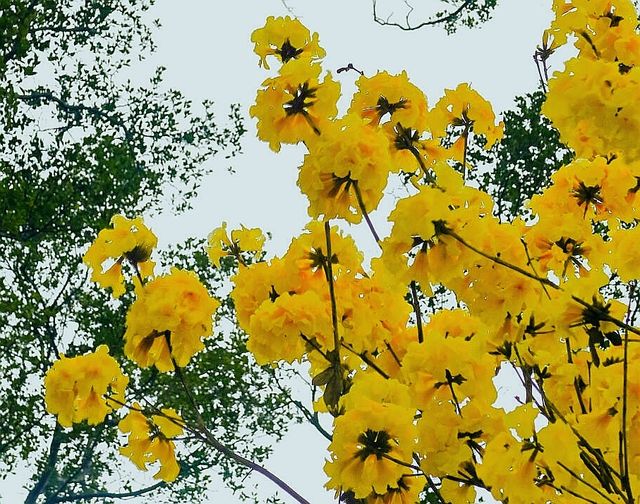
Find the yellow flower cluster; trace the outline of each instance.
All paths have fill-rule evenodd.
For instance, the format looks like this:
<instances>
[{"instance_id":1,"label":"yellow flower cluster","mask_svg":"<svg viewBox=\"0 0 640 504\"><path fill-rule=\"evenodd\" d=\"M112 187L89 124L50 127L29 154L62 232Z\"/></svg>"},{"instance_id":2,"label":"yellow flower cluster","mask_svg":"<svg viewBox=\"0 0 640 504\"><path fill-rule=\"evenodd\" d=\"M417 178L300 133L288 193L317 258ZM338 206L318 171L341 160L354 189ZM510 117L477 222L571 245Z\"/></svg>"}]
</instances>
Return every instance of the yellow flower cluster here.
<instances>
[{"instance_id":1,"label":"yellow flower cluster","mask_svg":"<svg viewBox=\"0 0 640 504\"><path fill-rule=\"evenodd\" d=\"M298 182L299 187L309 198L309 215L314 218L323 215L326 219L338 217L357 224L361 219L360 203L369 211L375 210L382 197L392 165L389 153L389 142L386 135L376 129L370 127L357 116L350 115L333 124L319 139L312 143L300 171Z\"/></svg>"},{"instance_id":2,"label":"yellow flower cluster","mask_svg":"<svg viewBox=\"0 0 640 504\"><path fill-rule=\"evenodd\" d=\"M631 0L608 1L604 0L555 0L554 5L556 17L546 35L551 40L553 49L567 42L567 36L574 35L578 55L567 62L563 71L556 73L549 83L550 88L547 100L543 107L543 113L549 117L560 131L562 141L576 152L577 157L590 158L599 155L609 157L623 155L628 162L640 159L640 150L636 133L640 127L640 111L638 97L640 90L640 36L637 32L637 14Z\"/></svg>"},{"instance_id":3,"label":"yellow flower cluster","mask_svg":"<svg viewBox=\"0 0 640 504\"><path fill-rule=\"evenodd\" d=\"M640 275L640 257L636 252L640 176L637 71L640 44L635 10L628 0L555 0L553 25L545 32L543 46L549 53L574 35L579 55L551 80L544 110L577 157L553 175L550 186L530 201L531 221L500 222L489 195L465 183L466 155L473 134L485 136L487 149L503 136L489 103L465 83L449 91L430 110L424 95L405 74L361 76L347 115L337 119L333 109L321 117L320 108L297 141L268 116L260 97L251 112L258 118L259 137L276 145L304 140L307 152L297 183L309 200L309 215L326 222L313 222L283 257L239 269L233 295L241 326L249 333L248 346L260 364L308 360L313 384L322 389L324 402L313 405L335 416L329 462L325 466L329 487L349 503L415 503L420 492L439 493L440 502L469 503L477 500L476 488L510 503L634 502L640 490L640 393L639 350L629 344L629 332L637 334L629 304ZM393 229L380 240L367 213L377 208L389 173L410 171L415 192L397 201L389 217ZM335 217L354 224L365 218L382 250L367 272L354 243L328 224ZM495 404L500 395L493 378L507 373L520 383L509 412ZM452 307L424 317L419 291L428 298L444 291ZM301 58L282 67L301 76L320 63Z\"/></svg>"},{"instance_id":4,"label":"yellow flower cluster","mask_svg":"<svg viewBox=\"0 0 640 504\"><path fill-rule=\"evenodd\" d=\"M221 258L230 255L235 256L239 261L243 261L241 254L244 252L252 252L254 256L260 253L265 242L265 238L261 230L257 228L253 228L249 229L243 226L239 229L232 230L230 238L226 230L226 221L222 225L211 232L208 238L208 243L207 252L212 265L219 268Z\"/></svg>"},{"instance_id":5,"label":"yellow flower cluster","mask_svg":"<svg viewBox=\"0 0 640 504\"><path fill-rule=\"evenodd\" d=\"M117 298L125 293L124 278L122 271L122 264L125 259L132 264L142 279L149 277L153 274L154 262L150 260L151 252L157 245L157 238L144 224L141 218L129 219L120 215L116 215L110 220L114 228L101 230L96 239L84 255L83 260L92 270L91 280L98 283L102 288L111 288L113 296ZM109 259L114 263L104 272L103 266Z\"/></svg>"},{"instance_id":6,"label":"yellow flower cluster","mask_svg":"<svg viewBox=\"0 0 640 504\"><path fill-rule=\"evenodd\" d=\"M124 401L125 388L129 379L123 375L116 360L110 356L107 345L101 345L93 352L85 355L69 358L62 355L60 360L56 361L48 371L45 378L45 404L48 412L57 415L59 424L68 428L74 423L79 423L84 420L93 425L103 422L107 414L114 410L119 409Z\"/></svg>"},{"instance_id":7,"label":"yellow flower cluster","mask_svg":"<svg viewBox=\"0 0 640 504\"><path fill-rule=\"evenodd\" d=\"M166 276L152 277L154 264L149 259L152 250L157 244L156 236L143 224L141 217L130 220L118 215L112 218L113 229L103 229L85 255L84 260L93 270L92 279L104 287L111 287L116 298L125 292L121 265L126 259L134 268L135 300L128 310L124 340L124 353L141 367L155 366L161 373L174 370L175 366L184 367L196 353L204 348L203 338L213 335L213 315L220 303L210 295L195 273L174 268ZM94 353L72 358L61 357L49 370L45 379L47 411L58 416L59 423L65 427L86 420L91 424L101 423L109 412L126 405L124 391L129 379L123 375L115 359L109 356L107 345L100 345ZM154 477L169 482L177 478L180 470L176 459L173 439L182 434L185 423L173 409L162 409L160 414L146 418L138 404L129 405L129 414L119 422L120 430L128 434L128 444L119 451L144 471L147 465L158 461L161 467ZM260 230L243 228L232 232L230 240L223 225L212 237L210 245L219 249L209 253L218 263L221 256L228 254L239 255L243 252L260 252L264 239ZM110 259L116 262L106 272L102 272L102 264Z\"/></svg>"},{"instance_id":8,"label":"yellow flower cluster","mask_svg":"<svg viewBox=\"0 0 640 504\"><path fill-rule=\"evenodd\" d=\"M140 470L147 471L147 465L156 462L160 462L160 469L153 477L170 483L176 479L180 471L175 455L175 446L172 439L183 434L183 420L177 412L170 408L161 408L161 415L153 415L150 420L143 414L139 404L134 402L129 413L118 424L120 430L124 433L128 433L128 445L119 449L121 454L129 458Z\"/></svg>"},{"instance_id":9,"label":"yellow flower cluster","mask_svg":"<svg viewBox=\"0 0 640 504\"><path fill-rule=\"evenodd\" d=\"M208 292L193 272L172 268L170 274L156 278L138 289L136 301L131 306L127 315L124 350L126 355L141 367L155 366L161 372L174 370L174 362L181 367L186 366L193 355L204 348L202 338L213 335L213 314L220 304Z\"/></svg>"},{"instance_id":10,"label":"yellow flower cluster","mask_svg":"<svg viewBox=\"0 0 640 504\"><path fill-rule=\"evenodd\" d=\"M307 59L311 60L323 58L326 52L319 45L317 33L311 34L307 28L297 19L292 19L288 16L276 18L269 16L264 27L253 32L251 39L255 44L254 51L260 58L260 65L268 69L267 56L274 56L283 64L295 59Z\"/></svg>"}]
</instances>

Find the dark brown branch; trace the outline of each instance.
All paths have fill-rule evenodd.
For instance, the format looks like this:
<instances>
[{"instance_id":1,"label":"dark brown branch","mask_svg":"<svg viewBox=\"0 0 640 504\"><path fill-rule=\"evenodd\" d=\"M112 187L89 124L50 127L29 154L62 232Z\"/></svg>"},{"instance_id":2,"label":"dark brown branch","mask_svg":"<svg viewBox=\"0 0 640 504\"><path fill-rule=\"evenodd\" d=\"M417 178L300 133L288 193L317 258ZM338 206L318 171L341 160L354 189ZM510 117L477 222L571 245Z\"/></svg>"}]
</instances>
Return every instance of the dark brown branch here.
<instances>
[{"instance_id":1,"label":"dark brown branch","mask_svg":"<svg viewBox=\"0 0 640 504\"><path fill-rule=\"evenodd\" d=\"M607 501L614 504L614 501L604 494L597 488L593 485L584 479L579 476L576 472L572 470L560 461L557 461L557 464L573 477L573 478L582 483L594 491L602 497Z\"/></svg>"},{"instance_id":2,"label":"dark brown branch","mask_svg":"<svg viewBox=\"0 0 640 504\"><path fill-rule=\"evenodd\" d=\"M442 17L427 20L412 26L409 22L409 16L414 8L409 5L410 9L405 20L406 24L402 25L402 24L390 21L388 18L385 20L379 17L377 11L377 0L372 0L373 21L382 26L393 26L405 31L414 31L427 26L431 26L446 23L455 19L466 9L470 7L474 2L471 0L466 0L455 10Z\"/></svg>"},{"instance_id":3,"label":"dark brown branch","mask_svg":"<svg viewBox=\"0 0 640 504\"><path fill-rule=\"evenodd\" d=\"M340 365L339 353L340 341L338 330L337 310L332 265L332 253L330 232L330 224L328 220L324 222L327 253L326 268L331 305L332 322L334 345L334 351L336 352L338 365Z\"/></svg>"},{"instance_id":4,"label":"dark brown branch","mask_svg":"<svg viewBox=\"0 0 640 504\"><path fill-rule=\"evenodd\" d=\"M634 502L633 493L630 482L629 475L629 459L628 455L629 447L629 443L627 429L628 403L628 370L629 366L628 353L628 331L624 330L623 369L623 376L622 419L621 433L620 437L621 445L620 455L622 459L620 471L621 475L621 482L630 503ZM640 305L636 296L637 281L635 281L630 284L630 289L629 296L630 302L635 300L634 312L628 311L625 323L633 323Z\"/></svg>"},{"instance_id":5,"label":"dark brown branch","mask_svg":"<svg viewBox=\"0 0 640 504\"><path fill-rule=\"evenodd\" d=\"M367 356L365 352L361 353L357 352L357 351L347 344L343 342L342 347L348 350L362 359L362 361L373 369L384 378L389 380L390 376L384 371Z\"/></svg>"},{"instance_id":6,"label":"dark brown branch","mask_svg":"<svg viewBox=\"0 0 640 504\"><path fill-rule=\"evenodd\" d=\"M91 492L66 496L57 497L47 501L48 503L71 502L83 500L114 498L116 499L121 498L137 497L154 491L167 485L163 480L150 486L133 491L125 492Z\"/></svg>"},{"instance_id":7,"label":"dark brown branch","mask_svg":"<svg viewBox=\"0 0 640 504\"><path fill-rule=\"evenodd\" d=\"M365 206L359 186L358 181L354 180L352 185L357 199L360 210L374 238L377 243L380 244L381 240L371 221L368 213Z\"/></svg>"},{"instance_id":8,"label":"dark brown branch","mask_svg":"<svg viewBox=\"0 0 640 504\"><path fill-rule=\"evenodd\" d=\"M207 428L194 397L183 373L181 368L177 364L173 358L175 372L185 392L197 419L198 430L193 432L200 435L201 439L225 456L231 459L237 463L261 474L274 483L295 500L301 504L311 504L281 479L264 467L240 455L219 441Z\"/></svg>"},{"instance_id":9,"label":"dark brown branch","mask_svg":"<svg viewBox=\"0 0 640 504\"><path fill-rule=\"evenodd\" d=\"M58 456L59 449L62 442L62 433L60 424L57 421L52 435L49 452L45 466L38 480L34 486L29 492L25 500L25 504L36 504L38 497L45 489L55 469L55 466Z\"/></svg>"},{"instance_id":10,"label":"dark brown branch","mask_svg":"<svg viewBox=\"0 0 640 504\"><path fill-rule=\"evenodd\" d=\"M446 229L441 233L451 237L466 247L487 259L519 273L527 277L537 281L544 285L551 287L556 290L563 290L560 286L545 278L533 274L518 266L505 261L499 257L488 254L470 244L456 233L450 229ZM638 335L640 335L640 330L612 316L606 311L572 294L570 298L579 304L596 312L601 319L612 323L620 328Z\"/></svg>"},{"instance_id":11,"label":"dark brown branch","mask_svg":"<svg viewBox=\"0 0 640 504\"><path fill-rule=\"evenodd\" d=\"M421 312L420 307L418 294L417 290L417 286L415 281L411 281L410 285L412 297L412 304L416 318L416 323L418 335L418 342L421 343L424 341Z\"/></svg>"}]
</instances>

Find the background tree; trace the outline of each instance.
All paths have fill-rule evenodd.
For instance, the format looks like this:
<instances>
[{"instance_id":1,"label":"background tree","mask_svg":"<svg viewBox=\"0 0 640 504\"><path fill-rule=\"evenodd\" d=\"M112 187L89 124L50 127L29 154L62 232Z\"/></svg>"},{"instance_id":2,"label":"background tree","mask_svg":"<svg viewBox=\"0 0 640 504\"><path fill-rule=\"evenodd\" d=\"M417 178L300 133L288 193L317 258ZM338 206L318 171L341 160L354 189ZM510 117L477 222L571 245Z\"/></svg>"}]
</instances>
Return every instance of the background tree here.
<instances>
[{"instance_id":1,"label":"background tree","mask_svg":"<svg viewBox=\"0 0 640 504\"><path fill-rule=\"evenodd\" d=\"M0 413L4 426L0 449L0 475L12 474L22 460L32 471L27 502L65 502L139 494L158 488L167 499L198 500L214 465L235 489L244 474L218 458L208 458L196 449L182 456L181 482L166 488L161 484L139 489L127 478L114 473L115 430L109 423L90 429L83 425L64 432L45 411L40 384L45 373L60 352L74 356L107 342L114 352L121 352L124 315L130 296L121 304L89 285L86 269L79 264L86 246L115 213L147 214L169 206L176 213L188 208L202 178L211 172L205 162L216 153L237 154L244 129L238 106L233 106L222 128L215 123L211 101L196 107L177 90L164 90L160 67L143 86L127 80L127 69L154 49L148 11L153 2L129 0L0 0L0 292ZM242 335L232 323L225 323L225 335L217 338L215 352L207 352L200 361L204 368L194 369L193 387L224 442L251 458L260 460L269 454L268 442L257 444L258 437L277 439L287 428L280 412L289 407L282 390L270 386L271 377L250 366ZM199 266L201 242L190 242L177 249L177 265L194 267L212 290L224 285L230 269L214 272ZM173 405L187 399L173 397L173 385L152 372L131 373L133 390L159 401L171 394Z\"/></svg>"},{"instance_id":2,"label":"background tree","mask_svg":"<svg viewBox=\"0 0 640 504\"><path fill-rule=\"evenodd\" d=\"M504 137L487 152L483 147L487 141L480 136L478 142L470 144L468 157L472 166L477 166L480 170L470 170L469 178L476 181L482 189L492 195L496 206L495 211L502 219L511 220L517 216L526 216L525 203L535 194L541 193L550 183L550 176L559 168L573 158L571 151L559 141L559 133L540 111L546 95L540 90L515 98L516 107L503 113Z\"/></svg>"}]
</instances>

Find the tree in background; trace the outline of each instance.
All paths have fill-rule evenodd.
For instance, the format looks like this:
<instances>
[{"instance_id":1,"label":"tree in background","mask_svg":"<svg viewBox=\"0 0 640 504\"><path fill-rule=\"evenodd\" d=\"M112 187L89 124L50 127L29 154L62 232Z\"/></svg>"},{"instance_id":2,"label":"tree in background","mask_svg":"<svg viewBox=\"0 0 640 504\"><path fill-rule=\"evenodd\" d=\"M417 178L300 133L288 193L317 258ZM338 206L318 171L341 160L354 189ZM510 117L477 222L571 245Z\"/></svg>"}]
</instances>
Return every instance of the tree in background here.
<instances>
[{"instance_id":1,"label":"tree in background","mask_svg":"<svg viewBox=\"0 0 640 504\"><path fill-rule=\"evenodd\" d=\"M125 292L120 305L109 301L109 296L91 286L80 258L89 242L114 214L147 214L169 208L176 213L188 209L202 179L212 171L206 161L219 152L228 157L238 153L244 129L238 106L233 106L223 127L215 120L211 101L195 106L177 90L164 90L161 67L145 84L137 85L127 79L128 70L153 50L152 28L147 20L152 1L116 0L1 0L0 5L0 303L0 415L3 420L3 436L0 442L0 474L6 476L18 471L29 474L27 502L66 502L140 494L162 487L161 493L174 500L198 500L215 467L236 490L245 474L230 465L229 459L206 456L198 449L186 454L178 484L168 488L161 483L143 488L134 485L127 473L114 473L115 432L107 423L92 429L83 424L64 431L45 412L39 383L61 352L72 357L106 342L117 356L122 353L123 316L133 296ZM204 418L215 418L224 442L259 461L268 455L270 439L277 439L286 431L288 400L280 388L272 388L273 378L250 365L242 334L231 320L218 340L215 352L205 352L194 383L194 393L205 405ZM228 266L216 271L203 267L202 243L190 241L171 252L177 262L198 272L211 291L221 290L229 274ZM175 395L173 386L153 371L130 373L131 383L142 397L170 398L179 405L187 398ZM228 301L219 317L229 314ZM268 441L257 442L262 433Z\"/></svg>"}]
</instances>

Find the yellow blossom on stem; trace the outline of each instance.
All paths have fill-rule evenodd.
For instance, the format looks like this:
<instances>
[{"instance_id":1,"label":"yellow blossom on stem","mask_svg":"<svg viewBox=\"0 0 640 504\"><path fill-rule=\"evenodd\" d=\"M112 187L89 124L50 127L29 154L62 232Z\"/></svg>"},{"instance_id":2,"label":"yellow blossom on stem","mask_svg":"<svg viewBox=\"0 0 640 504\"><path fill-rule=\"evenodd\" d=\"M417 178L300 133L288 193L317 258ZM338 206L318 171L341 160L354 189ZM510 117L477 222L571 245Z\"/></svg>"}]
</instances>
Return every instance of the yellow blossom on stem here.
<instances>
[{"instance_id":1,"label":"yellow blossom on stem","mask_svg":"<svg viewBox=\"0 0 640 504\"><path fill-rule=\"evenodd\" d=\"M83 257L83 261L92 269L91 280L98 283L102 288L111 288L113 296L117 298L125 293L124 280L122 273L122 264L125 259L133 264L143 279L153 275L154 262L150 260L151 251L157 246L157 238L144 224L141 218L129 219L120 215L116 215L111 218L112 229L102 229ZM113 264L103 271L103 267L108 260L112 260Z\"/></svg>"},{"instance_id":2,"label":"yellow blossom on stem","mask_svg":"<svg viewBox=\"0 0 640 504\"><path fill-rule=\"evenodd\" d=\"M503 122L496 124L495 115L489 102L467 84L463 83L453 90L449 89L445 90L445 95L440 99L429 113L429 127L434 137L444 138L449 127L461 129L461 133L458 137L458 145L462 145L465 138L472 131L476 134L482 134L488 139L485 148L489 149L494 143L503 137Z\"/></svg>"},{"instance_id":3,"label":"yellow blossom on stem","mask_svg":"<svg viewBox=\"0 0 640 504\"><path fill-rule=\"evenodd\" d=\"M265 238L262 232L259 228L246 228L243 224L240 229L231 230L231 237L230 239L226 229L228 223L224 222L221 226L213 230L209 235L208 239L207 254L212 265L219 268L221 258L230 255L236 256L242 263L241 252L247 252L260 253L265 242Z\"/></svg>"},{"instance_id":4,"label":"yellow blossom on stem","mask_svg":"<svg viewBox=\"0 0 640 504\"><path fill-rule=\"evenodd\" d=\"M354 223L360 222L363 216L362 205L367 213L376 209L382 197L392 165L389 153L389 143L384 133L369 127L356 115L348 115L325 131L319 139L310 145L310 151L305 157L298 179L298 185L309 200L309 215L314 218L322 216L326 219L338 217Z\"/></svg>"},{"instance_id":5,"label":"yellow blossom on stem","mask_svg":"<svg viewBox=\"0 0 640 504\"><path fill-rule=\"evenodd\" d=\"M335 420L333 439L329 447L331 458L325 465L325 472L330 478L326 486L333 489L353 492L355 498L363 498L374 492L378 494L385 494L391 489L397 489L402 476L407 473L407 468L402 463L411 464L415 435L413 420L414 410L389 403L385 404L373 403L364 408L351 409Z\"/></svg>"},{"instance_id":6,"label":"yellow blossom on stem","mask_svg":"<svg viewBox=\"0 0 640 504\"><path fill-rule=\"evenodd\" d=\"M395 124L399 123L404 127L423 132L427 127L427 117L428 107L427 100L423 92L409 81L406 70L395 76L383 71L372 77L360 76L356 82L358 90L353 96L348 113L360 115L373 125L378 125L388 122Z\"/></svg>"},{"instance_id":7,"label":"yellow blossom on stem","mask_svg":"<svg viewBox=\"0 0 640 504\"><path fill-rule=\"evenodd\" d=\"M183 434L183 420L175 410L168 408L161 410L162 415L153 415L150 420L142 413L138 402L134 404L128 415L121 420L118 425L120 430L124 433L128 433L128 444L120 449L120 453L130 459L140 470L147 471L147 465L156 462L160 462L160 469L153 477L168 482L174 481L178 476L180 469L175 456L175 446L172 439Z\"/></svg>"},{"instance_id":8,"label":"yellow blossom on stem","mask_svg":"<svg viewBox=\"0 0 640 504\"><path fill-rule=\"evenodd\" d=\"M193 355L204 348L202 338L211 336L213 328L213 316L220 303L209 295L208 291L193 272L172 268L170 274L156 278L139 289L137 298L130 308L126 319L127 329L125 335L125 354L143 368L154 364L163 373L174 369L173 360L181 367L185 367Z\"/></svg>"},{"instance_id":9,"label":"yellow blossom on stem","mask_svg":"<svg viewBox=\"0 0 640 504\"><path fill-rule=\"evenodd\" d=\"M265 80L257 94L255 103L250 109L250 116L258 118L257 131L258 138L269 143L271 149L278 152L282 143L293 144L301 141L311 142L321 134L327 124L337 113L337 102L340 92L340 86L328 73L320 83L321 68L319 64L312 64L307 60L295 60L284 66L279 76Z\"/></svg>"},{"instance_id":10,"label":"yellow blossom on stem","mask_svg":"<svg viewBox=\"0 0 640 504\"><path fill-rule=\"evenodd\" d=\"M47 372L45 379L45 401L48 412L57 415L60 425L67 427L85 420L94 425L102 422L107 414L121 407L120 403L124 401L124 391L129 379L122 373L115 359L109 355L109 348L105 345L100 345L95 352L80 356L68 358L63 355ZM110 402L109 397L115 399Z\"/></svg>"},{"instance_id":11,"label":"yellow blossom on stem","mask_svg":"<svg viewBox=\"0 0 640 504\"><path fill-rule=\"evenodd\" d=\"M325 57L325 51L319 45L317 32L312 34L298 19L293 19L289 16L283 17L268 16L264 27L255 30L251 36L251 40L254 44L254 51L260 58L260 65L268 69L267 57L273 56L284 64L292 60L302 59L308 62Z\"/></svg>"}]
</instances>

